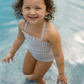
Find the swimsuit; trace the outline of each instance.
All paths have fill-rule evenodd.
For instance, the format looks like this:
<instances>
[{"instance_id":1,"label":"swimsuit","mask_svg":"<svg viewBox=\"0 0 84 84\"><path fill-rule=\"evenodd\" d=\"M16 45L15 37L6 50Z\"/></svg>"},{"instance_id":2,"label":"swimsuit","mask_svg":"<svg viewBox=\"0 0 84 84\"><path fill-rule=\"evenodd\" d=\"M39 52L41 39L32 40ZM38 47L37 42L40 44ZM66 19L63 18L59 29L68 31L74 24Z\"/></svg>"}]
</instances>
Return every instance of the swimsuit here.
<instances>
[{"instance_id":1,"label":"swimsuit","mask_svg":"<svg viewBox=\"0 0 84 84\"><path fill-rule=\"evenodd\" d=\"M51 46L49 42L43 41L43 36L45 28L46 22L45 20L44 23L42 31L41 38L42 39L40 39L25 32L25 30L27 26L28 22L26 24L24 28L24 30L22 30L23 33L25 37L27 42L28 48L33 57L37 60L45 62L49 62L53 60L54 60L54 56Z\"/></svg>"}]
</instances>

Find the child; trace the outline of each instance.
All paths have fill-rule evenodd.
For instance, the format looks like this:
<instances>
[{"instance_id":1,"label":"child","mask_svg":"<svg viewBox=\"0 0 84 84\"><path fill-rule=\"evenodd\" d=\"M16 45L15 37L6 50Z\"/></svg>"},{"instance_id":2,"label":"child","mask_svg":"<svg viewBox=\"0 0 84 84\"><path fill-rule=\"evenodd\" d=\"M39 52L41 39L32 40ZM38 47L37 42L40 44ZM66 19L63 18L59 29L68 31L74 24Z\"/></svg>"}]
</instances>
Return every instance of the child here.
<instances>
[{"instance_id":1,"label":"child","mask_svg":"<svg viewBox=\"0 0 84 84\"><path fill-rule=\"evenodd\" d=\"M55 12L55 8L52 0L17 0L17 1L14 5L13 3L13 7L15 10L15 15L19 18L23 17L24 19L20 21L19 26L19 30L18 34L10 51L7 56L3 59L2 63L4 62L8 62L9 64L9 61L11 58L13 62L13 58L16 52L20 47L23 43L26 38L27 41L28 49L24 59L23 68L23 73L26 75L28 75L28 80L35 80L36 82L36 84L46 84L45 79L43 78L46 72L48 71L52 64L54 59L55 59L58 67L59 74L58 75L57 82L58 84L60 80L62 84L67 84L67 80L64 73L64 58L61 46L61 42L59 33L58 32L51 22L49 22L53 17L53 13Z\"/></svg>"}]
</instances>

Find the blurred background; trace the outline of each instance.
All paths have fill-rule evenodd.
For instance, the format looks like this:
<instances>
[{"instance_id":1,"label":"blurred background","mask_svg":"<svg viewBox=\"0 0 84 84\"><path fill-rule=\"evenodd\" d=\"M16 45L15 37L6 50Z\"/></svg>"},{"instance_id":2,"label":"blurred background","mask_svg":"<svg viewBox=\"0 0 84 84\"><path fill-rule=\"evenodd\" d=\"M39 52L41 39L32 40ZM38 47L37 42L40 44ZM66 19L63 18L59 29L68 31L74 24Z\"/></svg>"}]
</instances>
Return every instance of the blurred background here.
<instances>
[{"instance_id":1,"label":"blurred background","mask_svg":"<svg viewBox=\"0 0 84 84\"><path fill-rule=\"evenodd\" d=\"M62 48L63 50L65 61L65 72L67 79L68 84L84 84L84 0L54 0L55 5L56 3L57 11L55 15L55 19L52 22L52 23L57 29L61 37ZM18 31L18 25L20 21L21 20L17 20L15 16L13 14L13 10L11 6L12 6L13 0L0 0L0 84L35 84L35 81L29 82L26 77L22 72L22 69L24 57L27 50L27 45L25 40L24 44L21 47L17 52L14 58L14 62L6 63L2 63L3 58L7 55L10 50L11 47L17 35ZM55 62L54 60L53 64L49 70L44 77L46 80L46 84L56 84L57 77L58 73L57 67ZM60 82L59 84L61 84Z\"/></svg>"}]
</instances>

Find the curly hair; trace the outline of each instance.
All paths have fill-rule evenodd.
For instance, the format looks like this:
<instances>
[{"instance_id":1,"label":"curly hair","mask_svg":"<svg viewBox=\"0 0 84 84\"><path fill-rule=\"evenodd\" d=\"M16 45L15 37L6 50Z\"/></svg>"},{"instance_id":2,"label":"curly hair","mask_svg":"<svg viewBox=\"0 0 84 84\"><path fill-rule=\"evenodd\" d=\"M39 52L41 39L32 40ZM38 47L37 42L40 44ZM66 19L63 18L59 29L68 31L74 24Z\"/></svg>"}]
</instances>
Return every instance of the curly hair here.
<instances>
[{"instance_id":1,"label":"curly hair","mask_svg":"<svg viewBox=\"0 0 84 84\"><path fill-rule=\"evenodd\" d=\"M45 20L48 21L54 19L54 13L57 11L54 3L53 0L44 0L44 2L46 6L46 11L49 12L48 15L45 15ZM12 8L14 9L14 14L18 19L23 18L23 16L21 12L21 9L20 9L23 5L23 0L18 0L12 4Z\"/></svg>"}]
</instances>

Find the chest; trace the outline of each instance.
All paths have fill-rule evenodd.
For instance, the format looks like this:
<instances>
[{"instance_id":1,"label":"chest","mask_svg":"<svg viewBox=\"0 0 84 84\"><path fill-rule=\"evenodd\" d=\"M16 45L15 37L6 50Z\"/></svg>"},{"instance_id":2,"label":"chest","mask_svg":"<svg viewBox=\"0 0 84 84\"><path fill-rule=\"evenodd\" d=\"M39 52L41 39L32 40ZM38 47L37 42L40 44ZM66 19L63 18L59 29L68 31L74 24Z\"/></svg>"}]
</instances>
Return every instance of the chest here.
<instances>
[{"instance_id":1,"label":"chest","mask_svg":"<svg viewBox=\"0 0 84 84\"><path fill-rule=\"evenodd\" d=\"M41 28L37 30L30 28L27 27L25 30L25 33L29 35L31 37L39 39L40 41L41 37L43 41L48 42L46 30L46 29L45 27L44 33L42 32L42 28ZM42 37L42 33L43 35L43 39Z\"/></svg>"}]
</instances>

